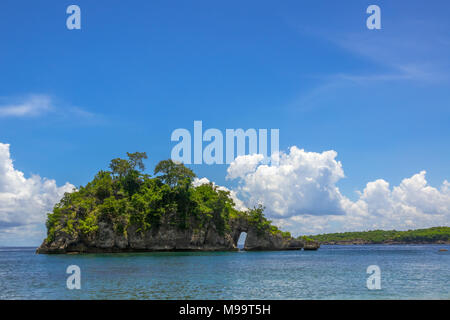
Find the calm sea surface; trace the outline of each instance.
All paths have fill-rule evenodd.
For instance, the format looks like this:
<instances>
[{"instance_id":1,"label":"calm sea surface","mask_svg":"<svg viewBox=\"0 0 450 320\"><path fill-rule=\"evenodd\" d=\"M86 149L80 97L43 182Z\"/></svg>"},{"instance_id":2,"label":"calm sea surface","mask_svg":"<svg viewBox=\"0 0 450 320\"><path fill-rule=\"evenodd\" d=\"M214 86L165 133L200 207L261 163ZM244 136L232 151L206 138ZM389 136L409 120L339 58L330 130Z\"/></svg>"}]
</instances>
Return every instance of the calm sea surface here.
<instances>
[{"instance_id":1,"label":"calm sea surface","mask_svg":"<svg viewBox=\"0 0 450 320\"><path fill-rule=\"evenodd\" d=\"M369 246L323 246L317 251L246 252L197 253L92 254L84 255L35 255L35 248L0 248L0 299L414 299L450 299L450 251L440 253L438 249L450 249L447 245L373 245ZM381 290L368 290L366 286L366 270L369 265L378 265L381 270ZM69 290L66 286L66 268L70 265L78 265L81 270L81 290Z\"/></svg>"}]
</instances>

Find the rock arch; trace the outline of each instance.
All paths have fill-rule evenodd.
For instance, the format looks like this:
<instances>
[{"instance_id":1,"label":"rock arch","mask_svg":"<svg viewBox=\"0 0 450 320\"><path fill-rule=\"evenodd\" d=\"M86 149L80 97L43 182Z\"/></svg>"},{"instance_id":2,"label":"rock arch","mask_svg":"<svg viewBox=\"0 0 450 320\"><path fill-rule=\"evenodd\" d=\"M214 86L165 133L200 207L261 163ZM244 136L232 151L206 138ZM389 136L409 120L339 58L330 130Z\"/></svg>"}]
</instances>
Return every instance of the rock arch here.
<instances>
[{"instance_id":1,"label":"rock arch","mask_svg":"<svg viewBox=\"0 0 450 320\"><path fill-rule=\"evenodd\" d=\"M256 227L249 223L247 219L241 218L242 219L237 219L231 224L232 230L231 235L235 248L237 248L240 236L244 231L247 235L244 246L244 250L250 251L263 250L298 250L303 248L303 244L301 241L290 238L283 237L280 233L273 234L268 230L261 232Z\"/></svg>"}]
</instances>

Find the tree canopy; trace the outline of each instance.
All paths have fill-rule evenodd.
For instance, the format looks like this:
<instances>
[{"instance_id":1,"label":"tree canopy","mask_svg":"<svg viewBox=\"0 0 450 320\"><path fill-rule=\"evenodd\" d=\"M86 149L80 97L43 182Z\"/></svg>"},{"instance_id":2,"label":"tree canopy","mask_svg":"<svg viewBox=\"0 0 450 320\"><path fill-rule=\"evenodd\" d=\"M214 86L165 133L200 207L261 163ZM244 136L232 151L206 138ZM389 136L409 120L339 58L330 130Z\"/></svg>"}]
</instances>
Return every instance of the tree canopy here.
<instances>
[{"instance_id":1,"label":"tree canopy","mask_svg":"<svg viewBox=\"0 0 450 320\"><path fill-rule=\"evenodd\" d=\"M142 152L128 153L127 151L128 160L119 158L112 159L109 166L113 175L119 176L121 178L126 176L132 172L137 170L144 171L145 167L143 160L148 158L146 152Z\"/></svg>"},{"instance_id":2,"label":"tree canopy","mask_svg":"<svg viewBox=\"0 0 450 320\"><path fill-rule=\"evenodd\" d=\"M159 178L160 178L163 183L167 184L172 187L183 184L187 185L191 184L193 178L196 177L195 173L188 168L183 165L185 164L175 162L170 159L168 160L164 160L159 162L156 166L154 170L154 175L160 174Z\"/></svg>"}]
</instances>

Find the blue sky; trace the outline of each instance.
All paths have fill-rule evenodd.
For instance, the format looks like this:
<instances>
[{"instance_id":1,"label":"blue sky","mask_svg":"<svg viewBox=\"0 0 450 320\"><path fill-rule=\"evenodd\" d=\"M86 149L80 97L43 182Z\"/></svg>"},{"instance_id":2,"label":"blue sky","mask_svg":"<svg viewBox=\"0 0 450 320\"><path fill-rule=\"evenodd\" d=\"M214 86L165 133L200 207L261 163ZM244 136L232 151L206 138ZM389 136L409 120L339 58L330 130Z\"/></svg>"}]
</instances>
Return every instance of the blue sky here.
<instances>
[{"instance_id":1,"label":"blue sky","mask_svg":"<svg viewBox=\"0 0 450 320\"><path fill-rule=\"evenodd\" d=\"M29 177L33 174L55 180L58 186L68 182L76 186L86 184L97 171L106 167L110 159L123 155L128 151L146 151L149 156L148 167L152 168L159 160L169 158L173 144L169 135L176 128L193 129L193 120L202 120L204 128L280 128L280 149L287 152L291 146L318 153L334 149L346 175L335 184L342 194L355 202L368 182L383 178L393 186L425 169L428 184L437 188L450 177L450 92L449 88L450 24L450 3L446 1L291 1L198 1L41 1L3 0L0 5L0 108L38 103L38 108L24 115L0 115L0 143L9 144L15 170ZM198 175L230 188L237 188L238 181L226 180L227 165L192 165ZM66 7L71 4L79 5L82 12L82 29L69 31L66 27ZM382 30L366 29L366 9L372 3L381 7ZM329 230L340 230L339 224ZM2 243L13 243L10 237Z\"/></svg>"}]
</instances>

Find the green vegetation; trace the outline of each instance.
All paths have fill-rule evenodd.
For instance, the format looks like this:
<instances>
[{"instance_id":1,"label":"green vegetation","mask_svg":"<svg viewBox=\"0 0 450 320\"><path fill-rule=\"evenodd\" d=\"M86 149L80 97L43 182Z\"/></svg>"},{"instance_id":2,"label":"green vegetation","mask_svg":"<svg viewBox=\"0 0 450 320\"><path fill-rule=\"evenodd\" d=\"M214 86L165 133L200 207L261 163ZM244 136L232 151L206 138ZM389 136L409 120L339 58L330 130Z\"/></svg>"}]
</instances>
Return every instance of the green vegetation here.
<instances>
[{"instance_id":1,"label":"green vegetation","mask_svg":"<svg viewBox=\"0 0 450 320\"><path fill-rule=\"evenodd\" d=\"M315 240L309 237L305 236L300 236L296 239L302 240L302 241L307 244L308 243L314 243L315 241Z\"/></svg>"},{"instance_id":2,"label":"green vegetation","mask_svg":"<svg viewBox=\"0 0 450 320\"><path fill-rule=\"evenodd\" d=\"M388 242L417 243L435 243L439 241L444 242L450 242L450 227L433 227L433 228L402 231L391 230L389 231L378 230L361 232L350 232L340 233L322 234L308 237L312 239L324 243L348 242L361 241L368 243L378 244Z\"/></svg>"},{"instance_id":3,"label":"green vegetation","mask_svg":"<svg viewBox=\"0 0 450 320\"><path fill-rule=\"evenodd\" d=\"M127 153L128 159L115 158L111 161L109 167L110 171L101 171L97 173L92 181L71 193L67 193L48 215L46 224L48 236L46 241L51 242L57 234L62 232L71 235L81 234L87 237L94 235L102 221L112 223L115 231L126 236L130 225L137 225L137 232L143 232L158 227L163 223L182 229L190 228L194 230L199 230L212 223L221 235L230 230L230 220L245 218L260 231L290 237L289 233L282 232L263 216L263 207L258 207L245 211L239 211L234 208L234 203L228 191L221 190L211 183L193 187L192 182L195 177L194 173L182 164L167 160L159 162L154 169L154 177L144 173L145 167L143 160L148 158L146 153L137 152Z\"/></svg>"},{"instance_id":4,"label":"green vegetation","mask_svg":"<svg viewBox=\"0 0 450 320\"><path fill-rule=\"evenodd\" d=\"M246 217L251 225L255 226L258 232L258 233L262 234L267 231L268 231L273 235L279 234L286 238L291 238L291 234L288 232L284 232L280 230L275 226L271 225L271 221L266 219L263 213L264 207L260 205L246 212L245 213Z\"/></svg>"}]
</instances>

